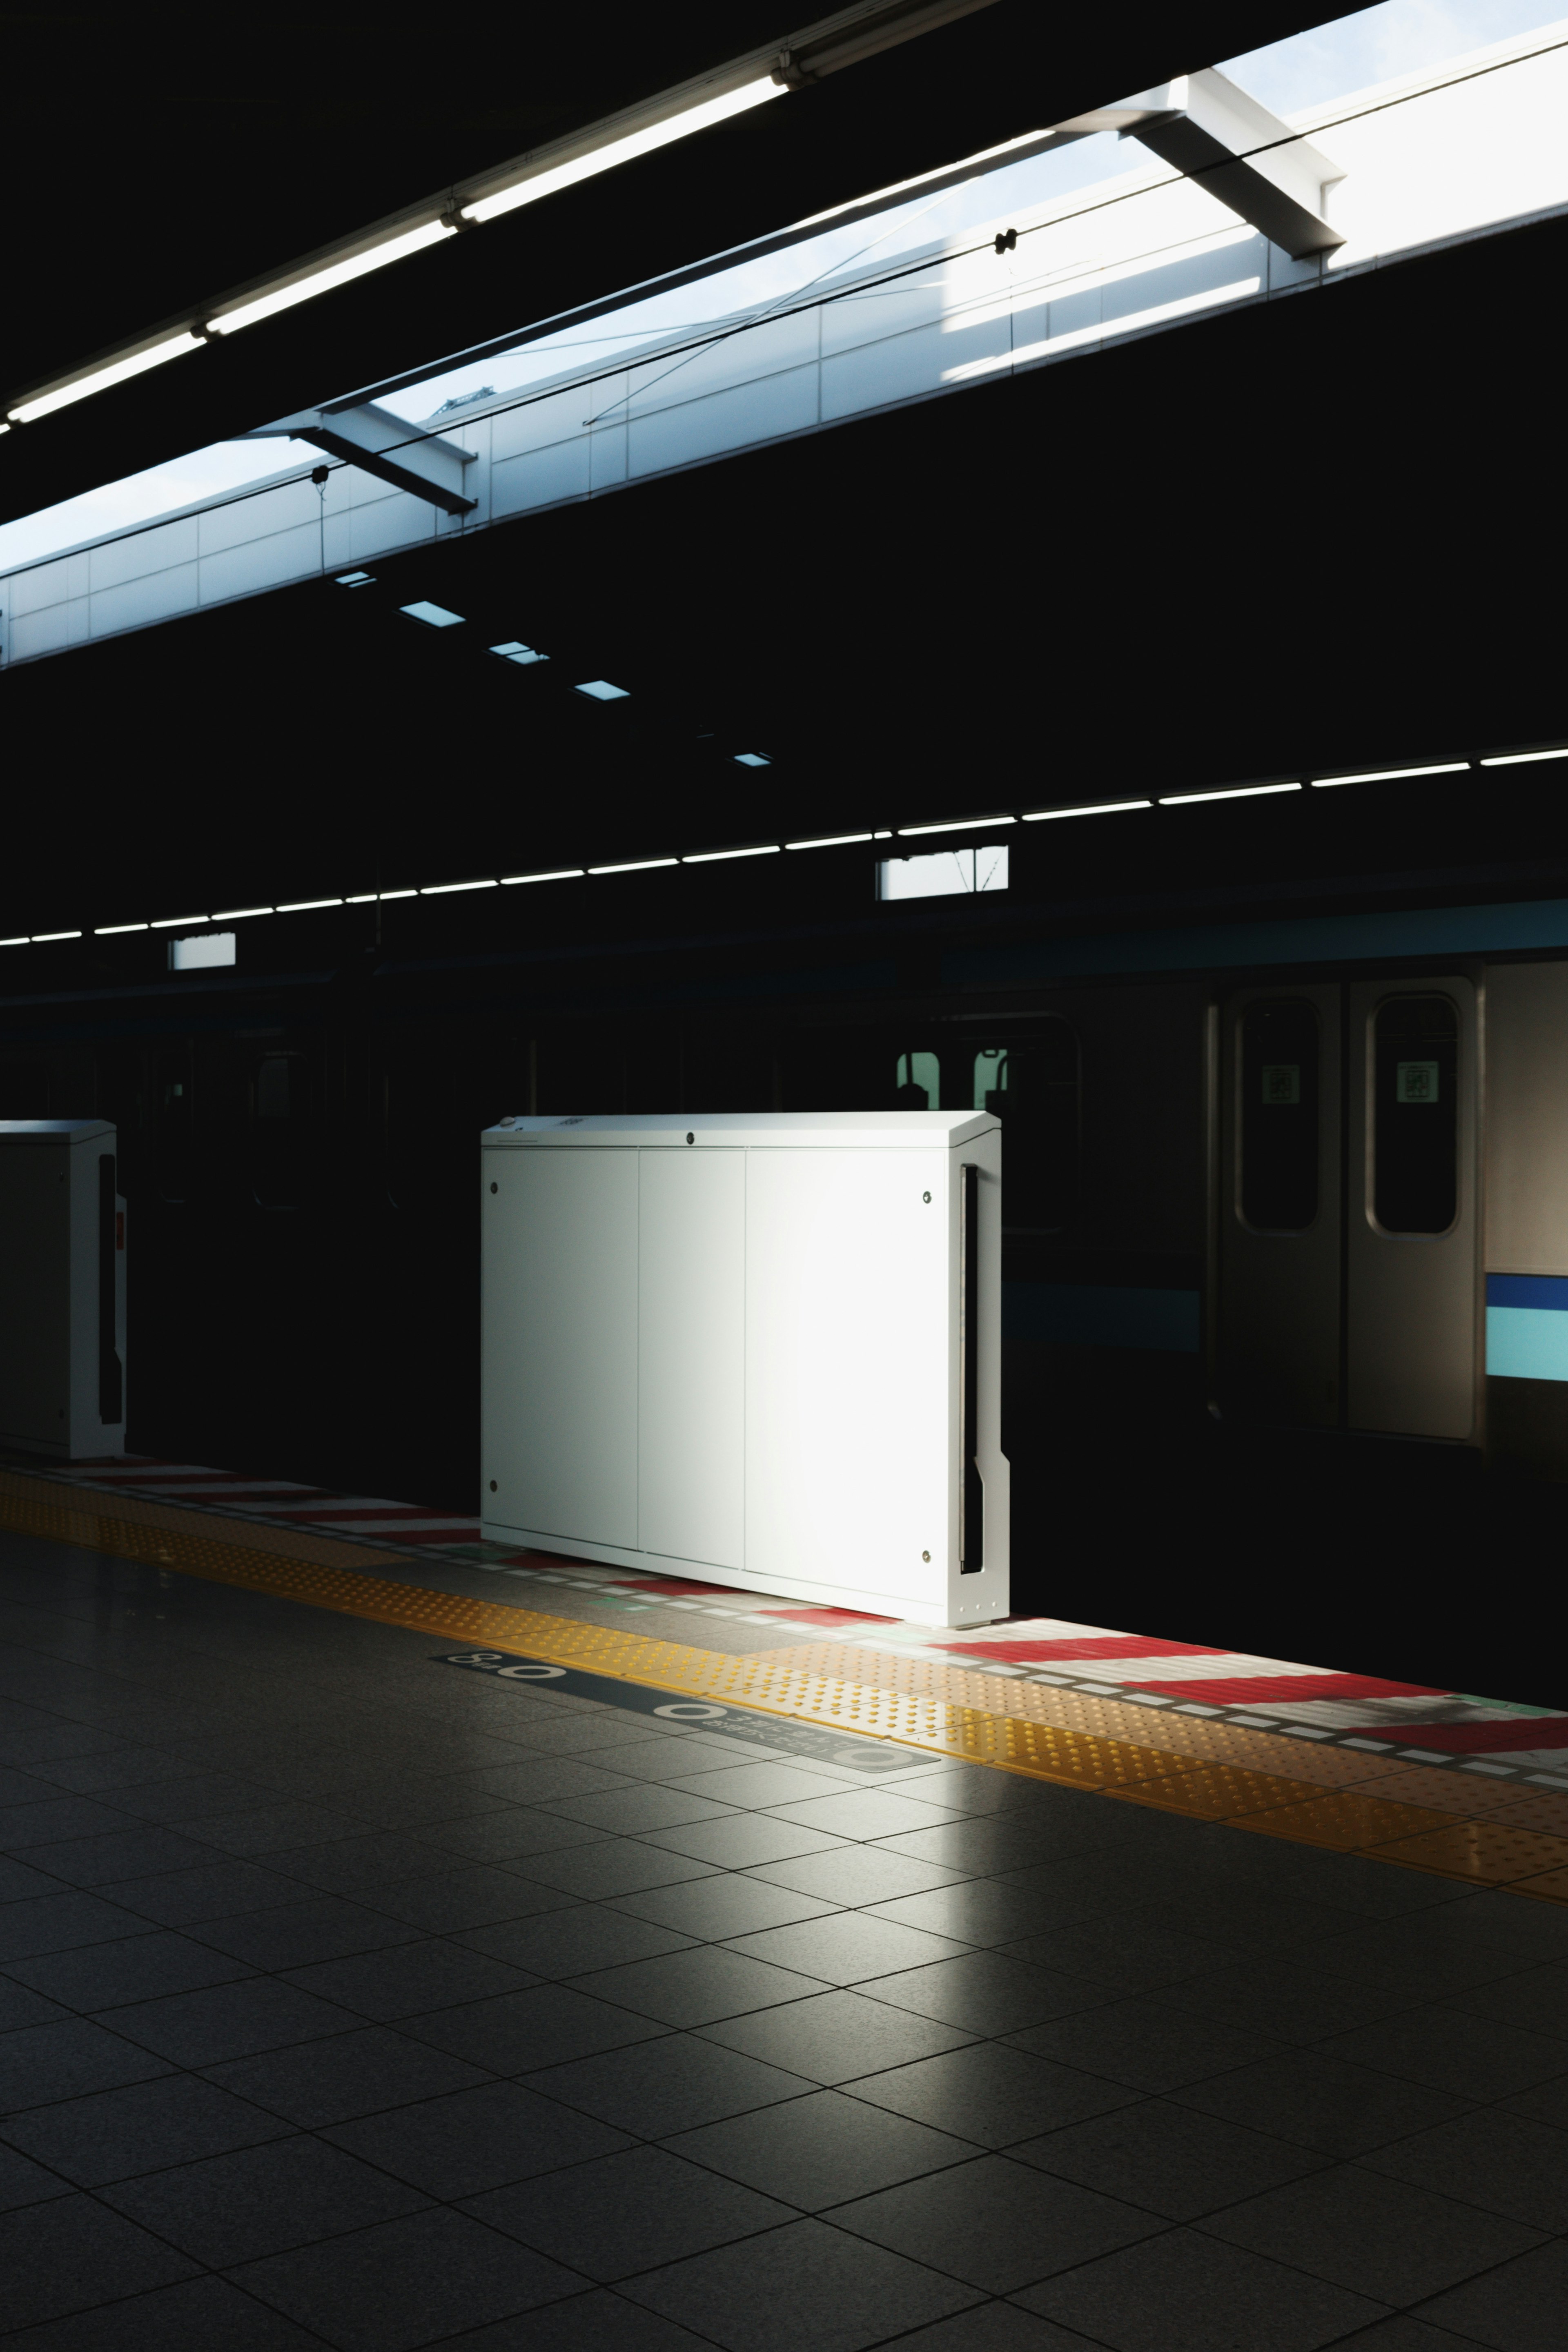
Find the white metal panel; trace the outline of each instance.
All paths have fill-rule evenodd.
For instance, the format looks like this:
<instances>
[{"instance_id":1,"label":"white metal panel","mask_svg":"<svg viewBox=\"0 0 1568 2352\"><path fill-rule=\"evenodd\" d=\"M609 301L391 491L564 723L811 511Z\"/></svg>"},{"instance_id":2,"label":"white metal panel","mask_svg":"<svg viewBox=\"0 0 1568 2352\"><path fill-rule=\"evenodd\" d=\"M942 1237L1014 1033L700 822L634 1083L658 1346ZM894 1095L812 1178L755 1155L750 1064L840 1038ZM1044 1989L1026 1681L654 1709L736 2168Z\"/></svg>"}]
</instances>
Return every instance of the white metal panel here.
<instances>
[{"instance_id":1,"label":"white metal panel","mask_svg":"<svg viewBox=\"0 0 1568 2352\"><path fill-rule=\"evenodd\" d=\"M638 1363L638 1543L644 1550L734 1570L744 1566L746 1155L740 1150L639 1152Z\"/></svg>"},{"instance_id":2,"label":"white metal panel","mask_svg":"<svg viewBox=\"0 0 1568 2352\"><path fill-rule=\"evenodd\" d=\"M11 614L16 618L42 612L63 602L70 593L69 576L72 560L64 558L13 574L6 585L6 601Z\"/></svg>"},{"instance_id":3,"label":"white metal panel","mask_svg":"<svg viewBox=\"0 0 1568 2352\"><path fill-rule=\"evenodd\" d=\"M1486 1267L1491 1271L1568 1276L1568 962L1495 965L1487 978L1486 1183Z\"/></svg>"},{"instance_id":4,"label":"white metal panel","mask_svg":"<svg viewBox=\"0 0 1568 2352\"><path fill-rule=\"evenodd\" d=\"M903 1615L921 1601L944 1617L956 1524L952 1378L932 1377L933 1366L950 1370L955 1355L949 1238L949 1152L942 1150L892 1153L778 1150L748 1154L746 1385L746 1567L753 1579L816 1586L830 1604L843 1588L886 1597L889 1614Z\"/></svg>"},{"instance_id":5,"label":"white metal panel","mask_svg":"<svg viewBox=\"0 0 1568 2352\"><path fill-rule=\"evenodd\" d=\"M630 1547L637 1540L637 1160L634 1150L604 1150L582 1153L484 1154L482 1160L482 1481L485 1520L555 1536Z\"/></svg>"},{"instance_id":6,"label":"white metal panel","mask_svg":"<svg viewBox=\"0 0 1568 2352\"><path fill-rule=\"evenodd\" d=\"M205 555L200 565L201 599L205 604L216 603L320 572L323 562L323 538L320 522L313 520L291 530L274 532L262 539Z\"/></svg>"},{"instance_id":7,"label":"white metal panel","mask_svg":"<svg viewBox=\"0 0 1568 2352\"><path fill-rule=\"evenodd\" d=\"M99 545L90 551L90 588L95 594L151 574L167 572L173 566L194 562L198 552L198 518L190 516Z\"/></svg>"},{"instance_id":8,"label":"white metal panel","mask_svg":"<svg viewBox=\"0 0 1568 2352\"><path fill-rule=\"evenodd\" d=\"M578 1116L543 1115L506 1118L483 1135L486 1150L578 1150L606 1145L677 1150L719 1141L756 1149L812 1144L846 1148L904 1150L952 1143L999 1132L999 1123L985 1112L908 1111L904 1112L606 1114Z\"/></svg>"},{"instance_id":9,"label":"white metal panel","mask_svg":"<svg viewBox=\"0 0 1568 2352\"><path fill-rule=\"evenodd\" d=\"M580 432L576 438L518 455L496 465L491 477L492 512L497 518L588 496L590 488L590 458L588 436Z\"/></svg>"},{"instance_id":10,"label":"white metal panel","mask_svg":"<svg viewBox=\"0 0 1568 2352\"><path fill-rule=\"evenodd\" d=\"M687 464L771 438L810 430L817 424L818 370L814 364L647 415L634 413L630 424L632 473L638 476Z\"/></svg>"},{"instance_id":11,"label":"white metal panel","mask_svg":"<svg viewBox=\"0 0 1568 2352\"><path fill-rule=\"evenodd\" d=\"M604 409L593 399L590 409L591 415L607 415L607 421L587 435L591 491L595 492L624 484L628 475L628 437L624 409L607 404Z\"/></svg>"},{"instance_id":12,"label":"white metal panel","mask_svg":"<svg viewBox=\"0 0 1568 2352\"><path fill-rule=\"evenodd\" d=\"M132 629L196 609L199 603L199 566L193 561L101 591L95 587L89 601L92 633L94 636Z\"/></svg>"}]
</instances>

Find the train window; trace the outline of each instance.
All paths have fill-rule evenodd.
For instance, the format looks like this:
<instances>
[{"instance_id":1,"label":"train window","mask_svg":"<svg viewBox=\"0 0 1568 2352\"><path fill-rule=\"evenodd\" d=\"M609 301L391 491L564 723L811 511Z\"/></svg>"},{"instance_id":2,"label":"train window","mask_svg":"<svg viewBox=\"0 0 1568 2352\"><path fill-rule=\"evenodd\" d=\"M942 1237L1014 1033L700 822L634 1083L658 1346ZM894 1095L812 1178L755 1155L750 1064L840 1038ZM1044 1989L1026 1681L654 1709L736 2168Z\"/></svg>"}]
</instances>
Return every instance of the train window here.
<instances>
[{"instance_id":1,"label":"train window","mask_svg":"<svg viewBox=\"0 0 1568 2352\"><path fill-rule=\"evenodd\" d=\"M1037 1233L1061 1230L1077 1213L1079 1185L1079 1056L1077 1038L1066 1021L1053 1015L1009 1043L978 1047L973 1060L973 1106L1000 1118L1004 1128L1004 1223L1007 1231Z\"/></svg>"},{"instance_id":2,"label":"train window","mask_svg":"<svg viewBox=\"0 0 1568 2352\"><path fill-rule=\"evenodd\" d=\"M297 1053L265 1054L256 1064L252 1079L250 1150L252 1192L259 1206L289 1209L301 1204L312 1189L318 1124L314 1070L307 1057Z\"/></svg>"},{"instance_id":3,"label":"train window","mask_svg":"<svg viewBox=\"0 0 1568 2352\"><path fill-rule=\"evenodd\" d=\"M1310 1003L1298 1000L1252 1003L1243 1015L1241 1064L1240 1189L1242 1219L1256 1231L1280 1234L1303 1232L1313 1224L1318 1212L1319 1171L1320 1043L1317 1011Z\"/></svg>"},{"instance_id":4,"label":"train window","mask_svg":"<svg viewBox=\"0 0 1568 2352\"><path fill-rule=\"evenodd\" d=\"M1458 1022L1455 1006L1444 997L1410 995L1389 998L1377 1010L1374 1024L1373 1205L1377 1224L1389 1233L1439 1234L1452 1227L1458 1210Z\"/></svg>"},{"instance_id":5,"label":"train window","mask_svg":"<svg viewBox=\"0 0 1568 2352\"><path fill-rule=\"evenodd\" d=\"M161 1199L172 1203L182 1203L189 1198L192 1186L194 1152L194 1091L191 1052L187 1045L162 1049L154 1055L153 1076L153 1156L156 1187Z\"/></svg>"},{"instance_id":6,"label":"train window","mask_svg":"<svg viewBox=\"0 0 1568 2352\"><path fill-rule=\"evenodd\" d=\"M931 1052L899 1055L897 1061L894 1107L900 1109L936 1109L941 1108L940 1058Z\"/></svg>"}]
</instances>

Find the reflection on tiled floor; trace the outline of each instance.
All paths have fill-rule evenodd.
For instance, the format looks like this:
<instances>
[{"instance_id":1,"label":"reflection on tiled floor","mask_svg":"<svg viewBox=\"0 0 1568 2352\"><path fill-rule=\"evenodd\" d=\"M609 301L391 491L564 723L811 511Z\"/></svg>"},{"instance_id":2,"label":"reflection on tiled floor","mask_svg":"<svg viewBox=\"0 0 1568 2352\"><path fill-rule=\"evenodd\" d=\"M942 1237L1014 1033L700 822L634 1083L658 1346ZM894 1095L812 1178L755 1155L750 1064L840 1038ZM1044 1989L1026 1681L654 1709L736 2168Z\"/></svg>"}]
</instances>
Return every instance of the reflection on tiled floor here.
<instances>
[{"instance_id":1,"label":"reflection on tiled floor","mask_svg":"<svg viewBox=\"0 0 1568 2352\"><path fill-rule=\"evenodd\" d=\"M405 1559L324 1536L242 1530L151 1504L110 1519L44 1481L3 1480L0 1582L0 2326L37 2352L791 2352L893 2345L925 2352L1303 2352L1352 2342L1373 2352L1559 2352L1568 2301L1568 1910L1463 1874L1503 1867L1508 1840L1557 1834L1506 1811L1556 1801L1551 1786L1319 1740L991 1670L890 1634L700 1617L671 1592L617 1612L573 1584L504 1586L482 1560ZM991 1743L1035 1742L1037 1761L994 1771L953 1750ZM1346 1849L1377 1831L1393 1845L1451 1844L1391 1863ZM333 1605L331 1577L373 1591L379 1617ZM531 1642L444 1630L489 1614ZM1291 1805L1315 1815L1287 1835L1252 1833ZM553 1649L561 1669L500 1670ZM611 1705L590 1675L628 1682ZM659 1692L652 1654L680 1669Z\"/></svg>"}]
</instances>

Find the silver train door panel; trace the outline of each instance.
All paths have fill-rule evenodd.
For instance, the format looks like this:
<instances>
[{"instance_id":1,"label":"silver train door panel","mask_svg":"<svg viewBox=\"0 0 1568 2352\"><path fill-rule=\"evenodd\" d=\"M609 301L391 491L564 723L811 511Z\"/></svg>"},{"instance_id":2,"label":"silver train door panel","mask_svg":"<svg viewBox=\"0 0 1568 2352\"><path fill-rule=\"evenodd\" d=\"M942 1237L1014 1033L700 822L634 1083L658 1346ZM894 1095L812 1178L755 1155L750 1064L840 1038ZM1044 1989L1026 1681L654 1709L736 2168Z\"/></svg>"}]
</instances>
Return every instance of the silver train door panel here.
<instances>
[{"instance_id":1,"label":"silver train door panel","mask_svg":"<svg viewBox=\"0 0 1568 2352\"><path fill-rule=\"evenodd\" d=\"M1476 988L1464 977L1445 976L1353 984L1350 991L1347 1262L1347 1419L1354 1429L1458 1440L1476 1434L1478 1381L1479 1011Z\"/></svg>"},{"instance_id":2,"label":"silver train door panel","mask_svg":"<svg viewBox=\"0 0 1568 2352\"><path fill-rule=\"evenodd\" d=\"M1334 1426L1339 1418L1342 1223L1341 1124L1341 990L1337 984L1294 984L1243 990L1228 1000L1222 1013L1217 1370L1220 1398L1227 1416L1310 1426Z\"/></svg>"}]
</instances>

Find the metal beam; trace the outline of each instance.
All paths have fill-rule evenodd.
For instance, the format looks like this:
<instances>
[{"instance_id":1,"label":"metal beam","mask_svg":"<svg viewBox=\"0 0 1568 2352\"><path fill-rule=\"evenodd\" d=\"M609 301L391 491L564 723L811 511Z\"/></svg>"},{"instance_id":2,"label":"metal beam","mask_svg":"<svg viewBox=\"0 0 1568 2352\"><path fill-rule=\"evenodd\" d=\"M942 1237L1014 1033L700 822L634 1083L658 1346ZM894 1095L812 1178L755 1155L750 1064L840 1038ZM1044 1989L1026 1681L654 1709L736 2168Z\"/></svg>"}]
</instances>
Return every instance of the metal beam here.
<instances>
[{"instance_id":1,"label":"metal beam","mask_svg":"<svg viewBox=\"0 0 1568 2352\"><path fill-rule=\"evenodd\" d=\"M309 410L254 430L246 438L285 437L303 441L457 517L473 510L478 501L464 493L464 468L476 461L476 454L462 450L442 436L421 434L403 419L370 402L342 411Z\"/></svg>"},{"instance_id":2,"label":"metal beam","mask_svg":"<svg viewBox=\"0 0 1568 2352\"><path fill-rule=\"evenodd\" d=\"M1194 180L1292 257L1300 258L1335 249L1346 239L1324 216L1325 189L1346 176L1342 169L1243 89L1211 67L1177 79L1057 126L1063 131L1083 133L1111 131L1134 138L1180 172Z\"/></svg>"}]
</instances>

